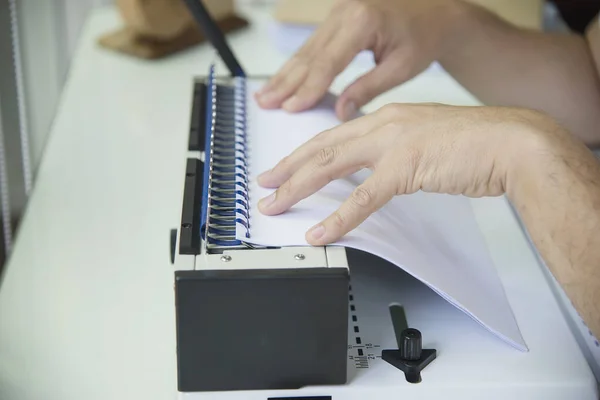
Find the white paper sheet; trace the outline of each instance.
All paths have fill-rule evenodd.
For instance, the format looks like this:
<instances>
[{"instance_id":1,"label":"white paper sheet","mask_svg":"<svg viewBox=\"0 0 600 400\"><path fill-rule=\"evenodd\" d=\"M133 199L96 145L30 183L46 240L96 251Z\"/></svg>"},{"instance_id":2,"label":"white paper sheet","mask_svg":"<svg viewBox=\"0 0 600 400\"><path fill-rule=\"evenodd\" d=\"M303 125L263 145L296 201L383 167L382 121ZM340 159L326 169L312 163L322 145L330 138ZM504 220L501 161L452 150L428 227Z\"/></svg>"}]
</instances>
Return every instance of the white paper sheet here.
<instances>
[{"instance_id":1,"label":"white paper sheet","mask_svg":"<svg viewBox=\"0 0 600 400\"><path fill-rule=\"evenodd\" d=\"M423 282L451 303L468 314L503 340L522 351L527 349L482 236L478 228L468 199L461 196L440 195L419 192L411 195L396 197L357 228L335 244L365 251L388 260ZM245 229L238 229L238 239L264 246L306 246L305 232L332 213L368 175L369 171L361 171L347 178L334 181L315 194L300 202L288 211L278 216L264 216L257 208L258 201L273 191L259 186L256 182L257 175L270 168L300 145L322 131L339 124L333 109L334 97L328 97L312 110L296 114L290 114L282 110L265 110L258 108L251 94L259 87L249 81L247 113L250 182L249 186L251 235L250 240L245 237Z\"/></svg>"}]
</instances>

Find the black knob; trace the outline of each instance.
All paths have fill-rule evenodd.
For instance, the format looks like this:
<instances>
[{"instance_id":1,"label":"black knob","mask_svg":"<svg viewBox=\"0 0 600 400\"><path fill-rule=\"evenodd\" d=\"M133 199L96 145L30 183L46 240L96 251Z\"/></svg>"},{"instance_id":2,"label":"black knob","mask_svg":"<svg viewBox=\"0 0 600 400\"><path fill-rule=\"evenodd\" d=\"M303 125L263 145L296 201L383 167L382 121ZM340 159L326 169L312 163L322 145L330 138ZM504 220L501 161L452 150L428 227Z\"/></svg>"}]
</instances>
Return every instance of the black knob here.
<instances>
[{"instance_id":1,"label":"black knob","mask_svg":"<svg viewBox=\"0 0 600 400\"><path fill-rule=\"evenodd\" d=\"M401 358L405 360L418 360L421 358L422 350L422 339L421 332L418 330L413 328L409 328L402 331L400 341L401 346L399 350Z\"/></svg>"}]
</instances>

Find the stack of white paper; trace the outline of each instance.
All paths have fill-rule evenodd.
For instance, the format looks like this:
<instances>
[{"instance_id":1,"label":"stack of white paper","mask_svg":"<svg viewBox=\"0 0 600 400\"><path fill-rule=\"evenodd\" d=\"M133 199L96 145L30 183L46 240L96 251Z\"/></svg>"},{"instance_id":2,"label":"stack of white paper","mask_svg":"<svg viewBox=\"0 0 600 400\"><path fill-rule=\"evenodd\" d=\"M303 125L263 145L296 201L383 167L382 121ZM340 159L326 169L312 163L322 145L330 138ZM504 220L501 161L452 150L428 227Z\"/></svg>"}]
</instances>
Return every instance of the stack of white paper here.
<instances>
[{"instance_id":1,"label":"stack of white paper","mask_svg":"<svg viewBox=\"0 0 600 400\"><path fill-rule=\"evenodd\" d=\"M520 350L527 350L498 276L476 222L468 199L461 196L440 195L420 192L410 195L396 197L336 244L368 252L388 260L423 282L451 303L465 312L498 336ZM370 171L361 171L347 178L334 181L315 194L300 202L288 211L278 216L265 216L257 208L258 201L273 191L257 186L256 175L270 168L300 145L322 131L339 124L333 109L334 97L328 97L312 110L292 115L282 110L263 110L257 106L251 94L259 88L249 81L247 114L250 181L249 185L251 233L250 239L245 238L245 230L238 231L238 239L264 246L295 246L306 245L305 232L335 211L352 192L368 175Z\"/></svg>"}]
</instances>

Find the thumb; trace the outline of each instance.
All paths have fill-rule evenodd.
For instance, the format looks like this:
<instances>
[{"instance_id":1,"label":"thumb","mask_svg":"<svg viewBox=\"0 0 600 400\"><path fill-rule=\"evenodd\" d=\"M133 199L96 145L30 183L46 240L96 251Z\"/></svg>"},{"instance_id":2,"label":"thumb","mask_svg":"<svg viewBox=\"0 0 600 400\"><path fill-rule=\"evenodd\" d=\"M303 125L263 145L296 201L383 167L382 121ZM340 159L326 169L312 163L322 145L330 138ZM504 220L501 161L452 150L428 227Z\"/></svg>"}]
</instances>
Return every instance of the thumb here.
<instances>
[{"instance_id":1,"label":"thumb","mask_svg":"<svg viewBox=\"0 0 600 400\"><path fill-rule=\"evenodd\" d=\"M355 117L358 109L366 104L379 95L395 86L401 82L398 69L392 62L383 62L365 74L361 76L348 86L339 97L336 104L336 113L339 119L343 121L347 121Z\"/></svg>"}]
</instances>

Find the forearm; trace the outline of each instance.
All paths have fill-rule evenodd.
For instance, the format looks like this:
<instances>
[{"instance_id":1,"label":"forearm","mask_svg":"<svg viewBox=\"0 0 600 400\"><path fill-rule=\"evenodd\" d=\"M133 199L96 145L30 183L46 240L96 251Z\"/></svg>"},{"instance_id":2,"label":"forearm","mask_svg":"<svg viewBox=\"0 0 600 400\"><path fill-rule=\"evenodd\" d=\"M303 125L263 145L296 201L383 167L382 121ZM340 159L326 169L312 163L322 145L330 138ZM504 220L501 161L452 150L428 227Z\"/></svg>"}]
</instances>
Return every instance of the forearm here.
<instances>
[{"instance_id":1,"label":"forearm","mask_svg":"<svg viewBox=\"0 0 600 400\"><path fill-rule=\"evenodd\" d=\"M576 309L596 336L600 336L600 165L592 153L581 143L571 138L569 133L561 132L561 128L549 125L554 134L550 135L550 139L544 137L543 144L532 151L529 158L507 175L507 195L520 215L537 249L551 272L563 288Z\"/></svg>"},{"instance_id":2,"label":"forearm","mask_svg":"<svg viewBox=\"0 0 600 400\"><path fill-rule=\"evenodd\" d=\"M461 15L451 23L446 49L439 60L442 66L462 85L485 104L524 107L540 110L552 116L588 145L595 146L600 144L600 84L588 41L585 37L563 34L549 34L525 30L513 26L481 8L463 4Z\"/></svg>"}]
</instances>

